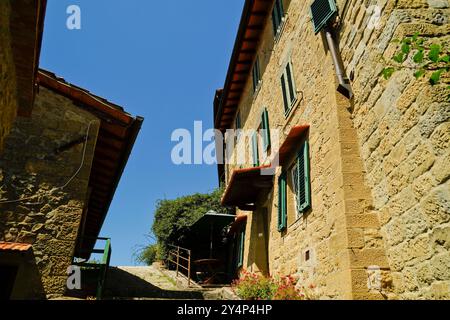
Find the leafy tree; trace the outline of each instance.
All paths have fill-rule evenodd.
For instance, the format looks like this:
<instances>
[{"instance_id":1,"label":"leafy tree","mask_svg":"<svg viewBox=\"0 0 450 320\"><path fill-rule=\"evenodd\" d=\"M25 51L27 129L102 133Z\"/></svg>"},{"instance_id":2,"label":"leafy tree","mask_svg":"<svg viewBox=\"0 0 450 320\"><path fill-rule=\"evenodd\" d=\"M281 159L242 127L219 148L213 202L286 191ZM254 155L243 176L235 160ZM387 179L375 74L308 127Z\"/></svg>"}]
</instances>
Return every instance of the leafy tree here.
<instances>
[{"instance_id":1,"label":"leafy tree","mask_svg":"<svg viewBox=\"0 0 450 320\"><path fill-rule=\"evenodd\" d=\"M170 200L160 200L157 202L152 229L152 233L157 237L157 244L148 246L142 249L137 255L137 261L148 264L152 263L156 260L165 258L169 244L179 245L185 238L184 231L210 210L216 211L220 213L233 213L234 209L223 207L220 200L223 193L223 189L219 188L208 194L202 194L198 193L191 195L185 196Z\"/></svg>"}]
</instances>

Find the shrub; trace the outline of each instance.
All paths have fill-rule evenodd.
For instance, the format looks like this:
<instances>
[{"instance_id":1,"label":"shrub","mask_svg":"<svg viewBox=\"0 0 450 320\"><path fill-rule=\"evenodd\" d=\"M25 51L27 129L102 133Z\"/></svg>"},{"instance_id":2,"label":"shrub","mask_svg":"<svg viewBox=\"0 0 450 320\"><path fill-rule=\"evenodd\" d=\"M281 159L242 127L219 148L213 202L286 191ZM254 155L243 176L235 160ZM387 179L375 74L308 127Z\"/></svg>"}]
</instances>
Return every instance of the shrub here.
<instances>
[{"instance_id":1,"label":"shrub","mask_svg":"<svg viewBox=\"0 0 450 320\"><path fill-rule=\"evenodd\" d=\"M138 262L143 263L147 265L151 265L155 262L163 259L161 249L159 244L153 244L148 246L141 250L136 259Z\"/></svg>"},{"instance_id":2,"label":"shrub","mask_svg":"<svg viewBox=\"0 0 450 320\"><path fill-rule=\"evenodd\" d=\"M273 297L273 300L305 300L306 296L297 288L296 287L297 282L292 276L288 276L286 277L282 277L278 282L278 287Z\"/></svg>"},{"instance_id":3,"label":"shrub","mask_svg":"<svg viewBox=\"0 0 450 320\"><path fill-rule=\"evenodd\" d=\"M247 300L271 300L275 293L277 289L277 285L274 283L273 279L250 273L244 272L241 278L233 283L233 288L236 294L241 298Z\"/></svg>"},{"instance_id":4,"label":"shrub","mask_svg":"<svg viewBox=\"0 0 450 320\"><path fill-rule=\"evenodd\" d=\"M152 228L152 232L156 237L161 249L163 257L167 255L168 245L182 245L189 227L207 212L213 210L222 213L234 213L234 209L221 206L221 197L223 193L223 189L219 188L208 194L195 194L181 197L171 200L162 200L158 201L154 215L154 220Z\"/></svg>"},{"instance_id":5,"label":"shrub","mask_svg":"<svg viewBox=\"0 0 450 320\"><path fill-rule=\"evenodd\" d=\"M309 294L305 288L298 288L296 279L291 276L273 278L275 277L265 277L244 271L242 274L240 279L233 282L232 287L234 292L241 298L245 300L309 300L314 299L313 295Z\"/></svg>"}]
</instances>

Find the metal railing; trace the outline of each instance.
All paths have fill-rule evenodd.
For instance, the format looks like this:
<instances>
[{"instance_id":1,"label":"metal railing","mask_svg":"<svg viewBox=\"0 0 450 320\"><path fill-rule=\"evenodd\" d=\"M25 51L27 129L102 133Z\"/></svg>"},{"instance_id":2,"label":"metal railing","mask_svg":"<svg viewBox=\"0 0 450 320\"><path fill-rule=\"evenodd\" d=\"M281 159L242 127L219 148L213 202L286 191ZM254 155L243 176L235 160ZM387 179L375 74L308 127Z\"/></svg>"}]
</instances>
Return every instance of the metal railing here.
<instances>
[{"instance_id":1,"label":"metal railing","mask_svg":"<svg viewBox=\"0 0 450 320\"><path fill-rule=\"evenodd\" d=\"M81 268L94 269L99 270L99 275L97 281L96 297L98 300L102 299L108 270L109 268L112 251L111 240L110 238L101 238L103 237L95 238L89 238L85 237L84 239L87 239L99 241L105 241L105 245L103 249L93 249L90 254L103 254L102 258L100 262L90 263L89 261L81 262L74 262L74 264L80 266Z\"/></svg>"},{"instance_id":2,"label":"metal railing","mask_svg":"<svg viewBox=\"0 0 450 320\"><path fill-rule=\"evenodd\" d=\"M167 261L173 263L176 267L176 277L178 278L180 272L186 271L188 280L188 288L191 284L191 250L177 246L169 245L170 249L168 256Z\"/></svg>"},{"instance_id":3,"label":"metal railing","mask_svg":"<svg viewBox=\"0 0 450 320\"><path fill-rule=\"evenodd\" d=\"M106 281L107 273L109 268L112 251L111 243L111 239L107 238L99 238L96 240L101 240L106 241L105 244L103 251L102 264L101 262L102 267L100 271L101 272L97 289L97 299L101 299L103 297L103 293Z\"/></svg>"}]
</instances>

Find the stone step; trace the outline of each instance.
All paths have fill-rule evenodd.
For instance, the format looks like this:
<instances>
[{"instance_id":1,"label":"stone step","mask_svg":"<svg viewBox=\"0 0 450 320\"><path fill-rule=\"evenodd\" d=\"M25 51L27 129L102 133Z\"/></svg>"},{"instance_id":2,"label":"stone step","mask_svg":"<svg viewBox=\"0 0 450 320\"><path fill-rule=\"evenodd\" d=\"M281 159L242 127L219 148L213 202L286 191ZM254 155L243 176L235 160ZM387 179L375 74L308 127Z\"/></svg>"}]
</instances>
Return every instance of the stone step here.
<instances>
[{"instance_id":1,"label":"stone step","mask_svg":"<svg viewBox=\"0 0 450 320\"><path fill-rule=\"evenodd\" d=\"M179 299L200 300L204 299L203 294L200 290L178 289L174 281L168 277L164 275L161 271L152 266L149 267L111 267L108 271L107 280L104 293L104 299L132 300L163 299Z\"/></svg>"}]
</instances>

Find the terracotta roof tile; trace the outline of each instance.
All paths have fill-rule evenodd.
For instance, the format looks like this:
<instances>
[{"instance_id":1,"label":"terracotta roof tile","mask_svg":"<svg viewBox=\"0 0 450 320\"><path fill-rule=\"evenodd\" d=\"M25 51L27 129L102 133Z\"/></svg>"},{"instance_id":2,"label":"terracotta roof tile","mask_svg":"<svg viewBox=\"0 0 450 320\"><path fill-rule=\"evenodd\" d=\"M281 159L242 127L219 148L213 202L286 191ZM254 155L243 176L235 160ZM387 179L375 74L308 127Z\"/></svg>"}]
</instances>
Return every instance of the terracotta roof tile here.
<instances>
[{"instance_id":1,"label":"terracotta roof tile","mask_svg":"<svg viewBox=\"0 0 450 320\"><path fill-rule=\"evenodd\" d=\"M31 244L19 243L4 242L0 242L0 251L17 251L24 252L29 250L32 246Z\"/></svg>"}]
</instances>

